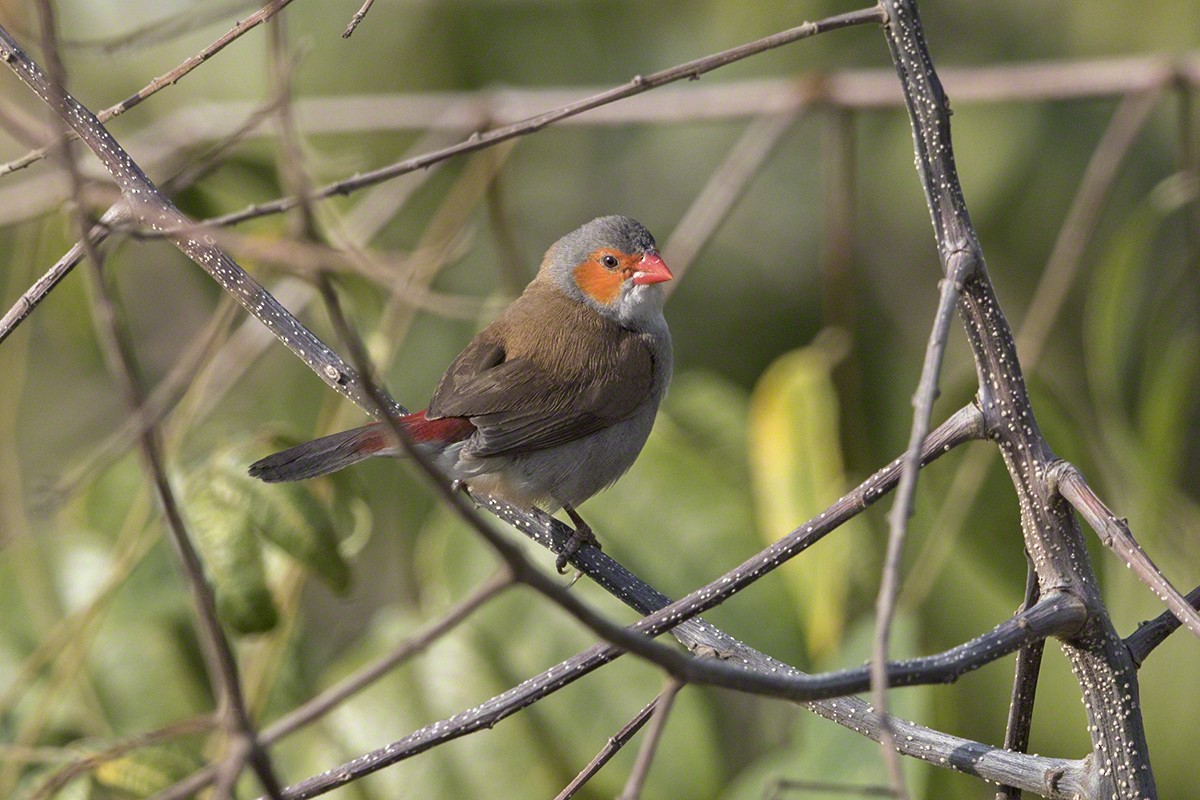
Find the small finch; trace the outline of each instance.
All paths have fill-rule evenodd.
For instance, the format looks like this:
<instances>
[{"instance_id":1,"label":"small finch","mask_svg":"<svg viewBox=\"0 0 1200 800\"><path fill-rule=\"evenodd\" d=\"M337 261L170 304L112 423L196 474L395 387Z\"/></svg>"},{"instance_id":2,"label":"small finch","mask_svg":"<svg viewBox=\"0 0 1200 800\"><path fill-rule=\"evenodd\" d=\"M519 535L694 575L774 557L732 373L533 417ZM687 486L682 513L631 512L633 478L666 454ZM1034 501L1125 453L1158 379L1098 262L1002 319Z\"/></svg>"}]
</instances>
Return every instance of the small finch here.
<instances>
[{"instance_id":1,"label":"small finch","mask_svg":"<svg viewBox=\"0 0 1200 800\"><path fill-rule=\"evenodd\" d=\"M660 284L674 277L658 253L654 238L639 222L624 216L600 217L564 236L548 249L535 279L499 317L476 336L445 371L426 409L397 418L409 436L451 478L477 491L523 507L563 508L575 524L575 533L557 562L560 571L582 543L596 540L574 508L627 472L646 442L672 371L672 343L662 310L664 295ZM327 474L373 456L401 456L404 452L390 444L385 424L378 422L307 442L252 463L249 474L268 482L291 481Z\"/></svg>"}]
</instances>

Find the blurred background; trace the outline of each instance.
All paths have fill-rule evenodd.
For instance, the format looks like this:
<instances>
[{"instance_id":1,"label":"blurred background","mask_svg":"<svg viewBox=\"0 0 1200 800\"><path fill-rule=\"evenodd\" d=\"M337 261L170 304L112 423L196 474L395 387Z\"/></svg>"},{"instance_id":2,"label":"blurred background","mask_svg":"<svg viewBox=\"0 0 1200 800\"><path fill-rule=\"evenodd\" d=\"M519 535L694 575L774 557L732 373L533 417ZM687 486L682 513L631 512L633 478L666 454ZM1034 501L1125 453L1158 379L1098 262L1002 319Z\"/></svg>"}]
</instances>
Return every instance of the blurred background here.
<instances>
[{"instance_id":1,"label":"blurred background","mask_svg":"<svg viewBox=\"0 0 1200 800\"><path fill-rule=\"evenodd\" d=\"M331 268L348 310L398 400L419 409L447 363L531 278L544 250L560 235L601 213L631 214L653 230L679 279L666 311L675 342L676 376L650 441L629 476L582 508L609 553L670 596L681 596L773 542L902 451L940 274L926 207L912 164L912 142L881 33L870 26L826 34L576 118L519 140L316 204L317 245L303 242L294 216L270 215L227 229L221 244L341 353L308 277ZM928 39L952 101L957 164L998 295L1018 337L1038 419L1057 454L1076 462L1180 590L1200 583L1200 445L1196 97L1194 84L1164 85L1167 66L1198 63L1200 19L1171 2L943 1L922 7ZM211 279L169 245L120 235L105 245L105 270L131 334L143 381L161 408L166 456L238 647L250 707L266 723L393 648L488 579L496 559L402 463L367 463L333 480L283 488L251 484L243 467L284 443L360 424L364 417L230 303ZM260 27L108 127L157 182L202 166L173 197L191 218L209 218L289 194L274 102L289 80L306 179L319 187L652 72L856 6L831 2L464 0L380 0L350 40L339 36L359 3L295 1L283 13L287 31ZM0 347L0 797L30 797L69 760L213 709L184 583L130 434L130 411L96 341L91 272L78 269ZM501 595L428 650L272 750L285 781L295 782L484 700L591 644L594 638L562 613L517 588ZM992 627L1020 605L1026 569L1013 489L992 447L973 443L922 472L892 653L898 658L940 651ZM663 684L657 670L626 657L488 731L453 742L338 791L337 798L552 797ZM793 706L720 691L683 689L645 789L647 798L761 798L785 781L885 783L877 746ZM867 656L886 525L887 501L707 616L736 637L807 671L857 665ZM62 0L56 3L70 90L93 111L118 102L200 50L257 7L245 2ZM0 178L0 305L6 310L76 239L62 169L46 160ZM1145 722L1161 796L1185 797L1196 781L1190 731L1200 716L1200 666L1195 639L1176 634L1140 670ZM896 712L983 743L1002 743L1013 662L1008 658L948 686L894 691ZM155 742L67 784L58 797L148 797L221 754L221 738L199 731ZM1032 751L1079 758L1089 749L1079 692L1061 653L1049 647L1038 691ZM0 161L19 158L48 125L41 107L8 71L0 80ZM1092 554L1117 629L1124 634L1163 608L1115 558L1096 544ZM976 377L960 327L953 328L935 423L971 399ZM915 798L985 798L994 787L913 761L904 765ZM0 21L40 59L34 4L3 2ZM579 795L612 798L623 786L637 746L626 748ZM95 160L82 153L97 215L114 199ZM633 615L585 580L573 590L622 621ZM258 794L247 776L238 796Z\"/></svg>"}]
</instances>

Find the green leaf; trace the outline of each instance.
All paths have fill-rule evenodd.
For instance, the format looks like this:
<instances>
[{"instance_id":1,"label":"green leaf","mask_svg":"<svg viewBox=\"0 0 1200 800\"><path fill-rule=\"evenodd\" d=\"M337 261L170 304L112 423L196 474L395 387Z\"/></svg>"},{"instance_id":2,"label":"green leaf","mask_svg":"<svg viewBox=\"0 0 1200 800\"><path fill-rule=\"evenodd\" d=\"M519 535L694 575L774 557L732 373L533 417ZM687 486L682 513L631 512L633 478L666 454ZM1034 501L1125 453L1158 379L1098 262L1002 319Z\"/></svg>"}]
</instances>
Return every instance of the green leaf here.
<instances>
[{"instance_id":1,"label":"green leaf","mask_svg":"<svg viewBox=\"0 0 1200 800\"><path fill-rule=\"evenodd\" d=\"M187 495L189 515L196 533L197 543L215 591L218 611L222 619L239 633L260 633L271 629L277 624L278 614L267 583L261 548L255 533L253 504L241 485L221 469L203 470L192 478Z\"/></svg>"},{"instance_id":2,"label":"green leaf","mask_svg":"<svg viewBox=\"0 0 1200 800\"><path fill-rule=\"evenodd\" d=\"M309 569L337 592L344 592L349 588L351 574L349 565L340 552L339 539L330 514L326 508L313 494L309 487L300 483L268 484L257 483L250 491L255 497L252 515L256 528L262 536Z\"/></svg>"},{"instance_id":3,"label":"green leaf","mask_svg":"<svg viewBox=\"0 0 1200 800\"><path fill-rule=\"evenodd\" d=\"M773 542L844 494L846 483L839 432L838 398L830 374L848 346L843 338L827 332L812 345L781 356L762 375L751 398L748 443L757 519L763 541ZM828 655L840 641L852 579L851 558L866 540L862 522L855 520L805 554L801 562L784 568L793 600L802 619L810 652L814 656Z\"/></svg>"}]
</instances>

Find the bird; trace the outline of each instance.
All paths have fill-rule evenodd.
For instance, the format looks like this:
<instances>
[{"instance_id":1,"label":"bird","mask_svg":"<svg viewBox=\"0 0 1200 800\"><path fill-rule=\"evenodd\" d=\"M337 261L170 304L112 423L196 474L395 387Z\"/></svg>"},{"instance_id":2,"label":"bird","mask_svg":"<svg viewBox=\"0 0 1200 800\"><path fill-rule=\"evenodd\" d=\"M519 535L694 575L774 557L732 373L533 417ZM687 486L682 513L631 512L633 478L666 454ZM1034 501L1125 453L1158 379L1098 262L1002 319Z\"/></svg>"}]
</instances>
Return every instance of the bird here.
<instances>
[{"instance_id":1,"label":"bird","mask_svg":"<svg viewBox=\"0 0 1200 800\"><path fill-rule=\"evenodd\" d=\"M575 529L555 563L560 574L582 545L600 545L576 507L617 480L632 466L647 440L672 374L672 341L663 312L663 283L674 277L660 255L654 238L642 224L627 216L602 216L561 237L547 250L535 278L495 320L478 333L446 369L425 409L395 418L406 434L455 484L523 508L540 507L551 513L561 508L570 518ZM378 422L322 437L270 455L250 465L249 474L266 482L296 481L331 473L373 456L404 456L404 451L393 444L387 422Z\"/></svg>"}]
</instances>

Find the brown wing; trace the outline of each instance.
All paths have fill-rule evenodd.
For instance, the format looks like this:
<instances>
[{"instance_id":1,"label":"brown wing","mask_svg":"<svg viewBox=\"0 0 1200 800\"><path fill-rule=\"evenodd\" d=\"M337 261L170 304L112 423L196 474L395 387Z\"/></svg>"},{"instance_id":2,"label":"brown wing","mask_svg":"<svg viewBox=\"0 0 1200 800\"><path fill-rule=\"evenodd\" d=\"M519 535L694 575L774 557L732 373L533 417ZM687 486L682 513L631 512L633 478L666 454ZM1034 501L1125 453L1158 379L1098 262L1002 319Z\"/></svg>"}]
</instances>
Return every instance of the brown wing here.
<instances>
[{"instance_id":1,"label":"brown wing","mask_svg":"<svg viewBox=\"0 0 1200 800\"><path fill-rule=\"evenodd\" d=\"M469 418L478 430L471 439L470 452L478 456L513 455L565 443L595 432L632 414L650 392L653 375L653 356L639 336L617 329L617 333L602 334L594 342L588 357L552 370L533 357L511 357L500 344L481 335L457 358L439 384L429 407L429 416L460 416Z\"/></svg>"}]
</instances>

